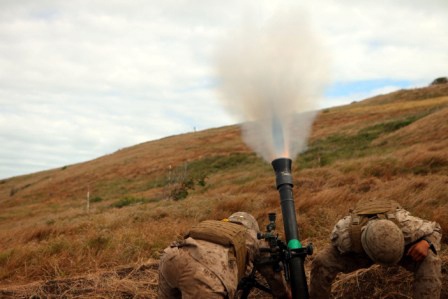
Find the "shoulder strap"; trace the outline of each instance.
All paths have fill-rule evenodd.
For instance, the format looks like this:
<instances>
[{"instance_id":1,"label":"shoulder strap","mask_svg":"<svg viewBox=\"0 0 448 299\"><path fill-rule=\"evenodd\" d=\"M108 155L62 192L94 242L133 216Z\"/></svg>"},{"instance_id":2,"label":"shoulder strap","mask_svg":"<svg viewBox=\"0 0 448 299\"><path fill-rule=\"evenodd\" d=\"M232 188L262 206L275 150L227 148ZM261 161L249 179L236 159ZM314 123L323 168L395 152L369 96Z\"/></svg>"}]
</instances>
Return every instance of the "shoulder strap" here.
<instances>
[{"instance_id":1,"label":"shoulder strap","mask_svg":"<svg viewBox=\"0 0 448 299\"><path fill-rule=\"evenodd\" d=\"M352 241L352 250L357 253L361 253L364 252L361 241L361 231L362 227L366 225L369 219L367 216L363 215L357 215L356 213L352 213L351 216L351 221L349 229L351 241Z\"/></svg>"}]
</instances>

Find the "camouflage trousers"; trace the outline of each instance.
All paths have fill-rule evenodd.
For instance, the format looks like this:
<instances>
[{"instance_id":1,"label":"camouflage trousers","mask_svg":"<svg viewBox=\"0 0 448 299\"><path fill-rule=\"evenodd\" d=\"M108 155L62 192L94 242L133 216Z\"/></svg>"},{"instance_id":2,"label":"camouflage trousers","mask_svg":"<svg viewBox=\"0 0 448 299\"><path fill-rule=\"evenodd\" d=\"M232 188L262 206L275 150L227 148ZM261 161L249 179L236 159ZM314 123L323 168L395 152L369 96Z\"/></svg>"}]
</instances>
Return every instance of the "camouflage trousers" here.
<instances>
[{"instance_id":1,"label":"camouflage trousers","mask_svg":"<svg viewBox=\"0 0 448 299\"><path fill-rule=\"evenodd\" d=\"M164 250L159 266L159 275L158 298L163 299L173 298L194 299L204 298L219 299L228 298L227 293L224 286L220 280L215 274L191 257L186 248L170 247Z\"/></svg>"},{"instance_id":2,"label":"camouflage trousers","mask_svg":"<svg viewBox=\"0 0 448 299\"><path fill-rule=\"evenodd\" d=\"M325 299L330 298L331 290L331 285L333 281L338 273L349 273L362 268L367 268L375 263L365 255L355 254L340 254L337 247L329 246L318 253L312 262L310 282L310 299ZM427 257L420 263L413 262L409 257L405 257L400 261L399 265L414 273L413 294L413 298L426 299L436 299L440 297L442 283L441 278L441 259L431 251L430 251Z\"/></svg>"}]
</instances>

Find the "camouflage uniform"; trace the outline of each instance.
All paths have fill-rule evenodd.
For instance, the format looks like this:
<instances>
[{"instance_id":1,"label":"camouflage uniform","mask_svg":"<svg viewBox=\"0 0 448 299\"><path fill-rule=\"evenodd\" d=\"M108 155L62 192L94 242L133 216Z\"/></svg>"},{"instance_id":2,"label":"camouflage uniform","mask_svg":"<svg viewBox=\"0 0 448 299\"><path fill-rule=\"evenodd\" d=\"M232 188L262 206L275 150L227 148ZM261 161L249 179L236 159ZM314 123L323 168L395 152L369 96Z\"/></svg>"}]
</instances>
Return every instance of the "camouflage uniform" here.
<instances>
[{"instance_id":1,"label":"camouflage uniform","mask_svg":"<svg viewBox=\"0 0 448 299\"><path fill-rule=\"evenodd\" d=\"M411 246L423 238L429 240L434 246L437 251L440 250L441 229L439 224L411 216L409 212L399 207L395 213L396 221L404 236L405 246L404 255L400 261L399 265L410 271L414 272L413 296L420 299L425 298L439 298L441 290L441 261L439 257L430 250L424 260L419 263L413 261L410 257L406 256L406 252ZM350 224L352 220L352 216L347 216L337 222L331 234L331 245L318 253L312 263L310 289L310 296L312 299L321 298L329 298L331 290L331 283L339 272L348 273L363 268L367 268L375 263L364 253L353 253L352 240L350 234Z\"/></svg>"},{"instance_id":2,"label":"camouflage uniform","mask_svg":"<svg viewBox=\"0 0 448 299\"><path fill-rule=\"evenodd\" d=\"M238 283L238 269L234 253L231 247L220 245L207 241L194 239L189 237L180 244L175 244L165 249L160 262L159 271L159 299L168 298L234 298ZM267 280L277 299L278 298L287 297L287 289L282 274L274 272L269 269L262 269L260 271ZM246 276L252 271L254 258L259 254L260 241L256 238L256 231L252 230L247 230L246 235L246 243L247 253Z\"/></svg>"}]
</instances>

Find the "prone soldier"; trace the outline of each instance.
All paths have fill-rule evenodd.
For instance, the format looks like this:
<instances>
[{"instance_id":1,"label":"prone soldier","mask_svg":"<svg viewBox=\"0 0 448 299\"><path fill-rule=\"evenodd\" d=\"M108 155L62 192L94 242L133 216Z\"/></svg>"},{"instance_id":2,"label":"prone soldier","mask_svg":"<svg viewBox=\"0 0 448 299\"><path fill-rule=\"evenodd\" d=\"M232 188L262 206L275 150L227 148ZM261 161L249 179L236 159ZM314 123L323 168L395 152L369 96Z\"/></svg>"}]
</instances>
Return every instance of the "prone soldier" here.
<instances>
[{"instance_id":1,"label":"prone soldier","mask_svg":"<svg viewBox=\"0 0 448 299\"><path fill-rule=\"evenodd\" d=\"M253 216L245 212L237 212L222 221L212 220L204 221L191 228L183 241L174 243L165 249L159 264L159 284L158 293L159 299L170 298L234 298L237 291L237 287L241 278L250 274L252 270L254 261L261 255L260 246L263 241L256 238L259 228L257 221ZM273 270L271 266L256 268L266 280L275 298L290 298L290 293L282 274Z\"/></svg>"}]
</instances>

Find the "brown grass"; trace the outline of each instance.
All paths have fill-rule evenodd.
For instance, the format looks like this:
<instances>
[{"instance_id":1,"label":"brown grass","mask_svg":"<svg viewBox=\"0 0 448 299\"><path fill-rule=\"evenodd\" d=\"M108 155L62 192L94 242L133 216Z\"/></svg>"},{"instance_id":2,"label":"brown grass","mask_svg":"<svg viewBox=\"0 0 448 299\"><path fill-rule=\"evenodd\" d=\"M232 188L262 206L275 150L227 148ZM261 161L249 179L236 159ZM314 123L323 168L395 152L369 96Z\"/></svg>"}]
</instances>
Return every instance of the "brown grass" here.
<instances>
[{"instance_id":1,"label":"brown grass","mask_svg":"<svg viewBox=\"0 0 448 299\"><path fill-rule=\"evenodd\" d=\"M332 298L361 298L372 299L381 298L388 299L413 298L412 293L412 288L413 274L398 266L394 267L382 267L377 264L367 269L362 269L352 273L346 274L340 274L337 280L332 287ZM448 257L443 254L442 261L442 272L444 276L441 294L440 298L448 298L448 279L446 278L448 274Z\"/></svg>"},{"instance_id":2,"label":"brown grass","mask_svg":"<svg viewBox=\"0 0 448 299\"><path fill-rule=\"evenodd\" d=\"M242 140L237 125L165 138L123 149L95 160L0 181L0 298L28 298L33 295L43 297L92 298L154 298L157 281L157 261L163 248L176 238L180 238L190 226L204 219L221 219L238 210L244 210L254 214L263 229L267 223L267 213L274 211L278 213L277 227L282 235L282 222L278 194L274 185L274 175L270 165L254 157ZM431 87L427 89L410 90L377 97L364 102L322 111L314 124L310 140L317 141L335 134L356 135L361 129L418 115L418 120L395 131L382 134L368 145L368 149L363 156L342 158L323 166L317 163L306 168L293 164L294 194L302 243L313 242L317 251L328 243L328 237L333 225L358 199L381 197L395 199L415 215L439 222L444 231L448 231L448 192L447 119L448 89ZM411 277L405 272L375 267L339 277L334 285L333 298L408 298ZM194 171L207 174L204 186L195 184L185 199L175 201L168 197L175 184L169 182L179 169L192 176ZM233 153L240 153L246 162L212 170L207 159L214 157L226 159ZM447 234L445 234L443 248L444 271L443 282L447 285ZM95 201L90 203L90 211L86 210L86 190ZM129 201L121 208L113 208L114 204L125 199ZM264 298L261 293L253 293L256 298ZM312 255L306 262L308 272Z\"/></svg>"},{"instance_id":3,"label":"brown grass","mask_svg":"<svg viewBox=\"0 0 448 299\"><path fill-rule=\"evenodd\" d=\"M5 290L0 290L0 298L86 298L157 298L158 273L158 261L151 260L143 263L130 266L118 267L112 271L100 271L80 277L74 277L66 279L60 279L50 280L23 285L12 286Z\"/></svg>"}]
</instances>

